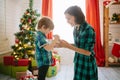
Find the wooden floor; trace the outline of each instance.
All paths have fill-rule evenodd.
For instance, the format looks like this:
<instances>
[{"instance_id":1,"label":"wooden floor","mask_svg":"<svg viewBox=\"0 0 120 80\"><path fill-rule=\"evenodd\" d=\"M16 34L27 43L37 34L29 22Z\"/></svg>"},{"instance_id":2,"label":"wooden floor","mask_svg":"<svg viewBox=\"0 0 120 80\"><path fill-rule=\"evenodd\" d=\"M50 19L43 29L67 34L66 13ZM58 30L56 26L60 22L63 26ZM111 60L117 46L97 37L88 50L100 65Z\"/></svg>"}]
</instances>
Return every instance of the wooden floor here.
<instances>
[{"instance_id":1,"label":"wooden floor","mask_svg":"<svg viewBox=\"0 0 120 80\"><path fill-rule=\"evenodd\" d=\"M57 49L58 53L60 53L61 59L60 69L58 73L55 77L50 78L46 78L46 80L73 80L74 72L73 71L74 67L73 64L74 52L70 50L66 49ZM98 67L98 74L99 80L120 80L120 67ZM0 74L0 80L16 80L14 79L13 79L8 76Z\"/></svg>"},{"instance_id":2,"label":"wooden floor","mask_svg":"<svg viewBox=\"0 0 120 80\"><path fill-rule=\"evenodd\" d=\"M98 72L99 80L120 80L120 67L98 67ZM61 65L60 71L58 73L55 77L50 78L46 78L46 80L73 80L73 74L74 76L73 71L73 67L74 69L73 65ZM0 80L16 80L14 79L13 79L8 76L0 74Z\"/></svg>"},{"instance_id":3,"label":"wooden floor","mask_svg":"<svg viewBox=\"0 0 120 80\"><path fill-rule=\"evenodd\" d=\"M99 79L97 80L120 80L120 67L106 67L108 68L104 67L98 67L98 75ZM47 78L47 80L73 80L73 74L74 76L73 71L73 67L74 69L73 65L65 65L61 66L61 69L57 75L58 76L56 76L52 78Z\"/></svg>"}]
</instances>

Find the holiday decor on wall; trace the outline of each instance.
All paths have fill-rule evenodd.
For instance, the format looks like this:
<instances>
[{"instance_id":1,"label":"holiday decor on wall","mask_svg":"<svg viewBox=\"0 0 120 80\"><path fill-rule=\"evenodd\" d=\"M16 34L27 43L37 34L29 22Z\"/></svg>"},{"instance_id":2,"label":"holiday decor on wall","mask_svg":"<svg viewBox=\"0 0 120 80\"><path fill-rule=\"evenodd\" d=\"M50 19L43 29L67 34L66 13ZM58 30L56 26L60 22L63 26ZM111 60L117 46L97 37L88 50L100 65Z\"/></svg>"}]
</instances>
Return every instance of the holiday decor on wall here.
<instances>
[{"instance_id":1,"label":"holiday decor on wall","mask_svg":"<svg viewBox=\"0 0 120 80\"><path fill-rule=\"evenodd\" d=\"M34 41L34 36L36 31L35 29L38 19L38 17L41 15L37 13L37 10L33 10L33 0L29 0L29 8L27 9L26 10L21 19L20 20L19 28L20 30L19 32L15 33L15 44L12 46L11 47L13 50L12 56L14 56L15 60L24 59L22 58L27 58L29 59L34 58L34 48L35 50Z\"/></svg>"},{"instance_id":2,"label":"holiday decor on wall","mask_svg":"<svg viewBox=\"0 0 120 80\"><path fill-rule=\"evenodd\" d=\"M120 3L120 0L104 0L103 5L107 8L110 6L114 3Z\"/></svg>"}]
</instances>

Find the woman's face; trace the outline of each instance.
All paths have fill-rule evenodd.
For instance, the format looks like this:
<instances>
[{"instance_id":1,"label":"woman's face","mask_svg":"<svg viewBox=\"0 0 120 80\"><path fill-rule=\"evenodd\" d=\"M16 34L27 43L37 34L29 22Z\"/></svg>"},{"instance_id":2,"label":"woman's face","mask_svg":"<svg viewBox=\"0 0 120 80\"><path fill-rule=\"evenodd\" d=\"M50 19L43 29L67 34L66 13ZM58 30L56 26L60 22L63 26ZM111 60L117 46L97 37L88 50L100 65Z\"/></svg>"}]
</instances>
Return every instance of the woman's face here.
<instances>
[{"instance_id":1,"label":"woman's face","mask_svg":"<svg viewBox=\"0 0 120 80\"><path fill-rule=\"evenodd\" d=\"M75 21L75 17L71 15L66 13L65 16L67 20L67 21L71 26L75 26L76 25Z\"/></svg>"}]
</instances>

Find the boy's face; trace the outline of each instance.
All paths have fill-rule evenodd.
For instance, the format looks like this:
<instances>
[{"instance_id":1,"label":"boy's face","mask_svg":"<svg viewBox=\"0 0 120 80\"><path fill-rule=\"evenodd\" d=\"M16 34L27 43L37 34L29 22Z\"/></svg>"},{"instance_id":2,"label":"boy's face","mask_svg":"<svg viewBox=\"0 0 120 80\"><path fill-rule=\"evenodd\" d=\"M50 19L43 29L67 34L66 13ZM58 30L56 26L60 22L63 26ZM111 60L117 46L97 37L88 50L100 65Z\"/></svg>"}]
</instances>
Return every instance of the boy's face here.
<instances>
[{"instance_id":1,"label":"boy's face","mask_svg":"<svg viewBox=\"0 0 120 80\"><path fill-rule=\"evenodd\" d=\"M44 28L44 25L41 29L41 30L44 34L48 34L51 30L52 29L46 28L48 29Z\"/></svg>"},{"instance_id":2,"label":"boy's face","mask_svg":"<svg viewBox=\"0 0 120 80\"><path fill-rule=\"evenodd\" d=\"M47 34L52 30L48 28L46 29L44 29L44 33Z\"/></svg>"}]
</instances>

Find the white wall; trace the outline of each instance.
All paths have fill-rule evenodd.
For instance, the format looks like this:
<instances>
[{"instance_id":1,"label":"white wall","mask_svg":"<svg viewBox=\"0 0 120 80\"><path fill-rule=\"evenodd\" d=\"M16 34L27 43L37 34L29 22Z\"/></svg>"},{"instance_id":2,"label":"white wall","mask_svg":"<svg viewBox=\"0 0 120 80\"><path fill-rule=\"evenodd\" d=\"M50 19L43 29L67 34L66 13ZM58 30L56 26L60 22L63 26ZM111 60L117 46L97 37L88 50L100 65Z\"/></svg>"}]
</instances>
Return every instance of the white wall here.
<instances>
[{"instance_id":1,"label":"white wall","mask_svg":"<svg viewBox=\"0 0 120 80\"><path fill-rule=\"evenodd\" d=\"M100 23L101 35L101 41L103 45L103 1L105 0L99 0L99 4L100 16Z\"/></svg>"},{"instance_id":2,"label":"white wall","mask_svg":"<svg viewBox=\"0 0 120 80\"><path fill-rule=\"evenodd\" d=\"M11 45L13 45L15 41L15 38L14 33L18 32L19 30L20 19L25 11L29 6L29 0L0 0L0 10L4 11L4 13L1 13L0 11L0 14L4 15L2 16L0 16L0 18L2 17L2 20L0 19L2 21L2 23L0 23L0 34L3 34L1 35L0 36L0 54L1 54L7 51L11 50ZM41 12L41 0L33 0L34 2L33 8L38 9L38 12Z\"/></svg>"}]
</instances>

